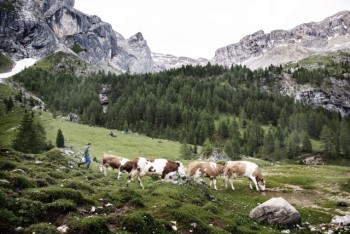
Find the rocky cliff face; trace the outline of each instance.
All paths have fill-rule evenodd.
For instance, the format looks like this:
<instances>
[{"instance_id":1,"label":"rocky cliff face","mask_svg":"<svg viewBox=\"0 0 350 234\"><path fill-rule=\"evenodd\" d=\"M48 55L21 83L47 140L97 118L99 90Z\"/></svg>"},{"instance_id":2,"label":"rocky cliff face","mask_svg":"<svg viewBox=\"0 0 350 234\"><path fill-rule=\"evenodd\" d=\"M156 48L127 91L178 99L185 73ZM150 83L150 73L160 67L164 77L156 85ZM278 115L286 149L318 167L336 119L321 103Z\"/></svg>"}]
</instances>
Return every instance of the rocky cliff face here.
<instances>
[{"instance_id":1,"label":"rocky cliff face","mask_svg":"<svg viewBox=\"0 0 350 234\"><path fill-rule=\"evenodd\" d=\"M39 59L58 51L62 51L75 54L87 62L107 71L111 71L137 73L143 73L163 70L189 64L197 65L198 64L204 65L209 61L204 59L196 60L183 57L167 56L159 54L153 57L147 42L140 32L126 39L119 33L114 31L110 24L104 22L97 16L91 16L74 9L74 0L6 0L0 4L0 52L5 54L16 61L25 58L32 58Z\"/></svg>"},{"instance_id":2,"label":"rocky cliff face","mask_svg":"<svg viewBox=\"0 0 350 234\"><path fill-rule=\"evenodd\" d=\"M275 85L271 86L262 86L262 89L269 92L280 93L281 95L293 97L296 102L300 102L306 105L310 105L316 107L320 107L324 108L328 110L337 112L343 116L350 116L350 85L347 79L340 79L330 78L328 82L326 82L320 86L313 85L309 84L297 84L291 76L293 75L286 73L282 73L284 74L274 77L275 81Z\"/></svg>"},{"instance_id":3,"label":"rocky cliff face","mask_svg":"<svg viewBox=\"0 0 350 234\"><path fill-rule=\"evenodd\" d=\"M350 11L344 11L323 20L317 23L313 22L300 25L290 30L275 30L265 34L262 30L243 38L237 43L226 46L221 48L216 51L212 63L228 66L232 64L242 64L252 69L262 67L266 67L272 64L276 65L299 60L314 54L338 50L345 50L350 51Z\"/></svg>"},{"instance_id":4,"label":"rocky cliff face","mask_svg":"<svg viewBox=\"0 0 350 234\"><path fill-rule=\"evenodd\" d=\"M153 62L149 48L141 33L139 33L126 40L118 33L113 30L110 24L104 22L97 16L91 16L74 9L74 0L6 0L0 4L0 51L15 60L32 57L38 59L58 51L63 51L77 54L81 58L91 64L98 64L102 67L112 67L120 71L126 71L138 73L150 72L153 68Z\"/></svg>"}]
</instances>

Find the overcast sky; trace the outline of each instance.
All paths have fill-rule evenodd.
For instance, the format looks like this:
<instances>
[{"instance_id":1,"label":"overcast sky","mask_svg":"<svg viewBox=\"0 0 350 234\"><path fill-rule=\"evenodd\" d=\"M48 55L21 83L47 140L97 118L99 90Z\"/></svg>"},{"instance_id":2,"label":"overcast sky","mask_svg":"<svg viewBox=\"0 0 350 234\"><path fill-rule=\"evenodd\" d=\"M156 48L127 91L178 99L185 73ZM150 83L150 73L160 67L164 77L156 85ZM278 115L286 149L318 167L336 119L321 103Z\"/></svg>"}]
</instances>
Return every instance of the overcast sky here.
<instances>
[{"instance_id":1,"label":"overcast sky","mask_svg":"<svg viewBox=\"0 0 350 234\"><path fill-rule=\"evenodd\" d=\"M202 58L212 59L216 49L237 42L246 35L262 30L266 33L276 29L290 30L301 23L318 22L343 10L350 10L350 0L75 0L75 8L90 15L98 15L102 20L111 24L114 30L128 38L138 32L142 33L152 52L156 52L178 56L185 56L193 58Z\"/></svg>"}]
</instances>

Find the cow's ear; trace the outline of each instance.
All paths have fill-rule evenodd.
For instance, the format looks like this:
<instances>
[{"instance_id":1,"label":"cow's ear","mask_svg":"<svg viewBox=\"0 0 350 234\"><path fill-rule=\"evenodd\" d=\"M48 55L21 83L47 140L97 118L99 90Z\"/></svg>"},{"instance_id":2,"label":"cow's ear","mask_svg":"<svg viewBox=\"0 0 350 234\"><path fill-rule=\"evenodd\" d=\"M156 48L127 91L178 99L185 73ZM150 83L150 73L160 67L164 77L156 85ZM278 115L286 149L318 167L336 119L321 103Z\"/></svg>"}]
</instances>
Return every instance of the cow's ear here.
<instances>
[{"instance_id":1,"label":"cow's ear","mask_svg":"<svg viewBox=\"0 0 350 234\"><path fill-rule=\"evenodd\" d=\"M181 165L180 162L176 161L176 163L179 167Z\"/></svg>"}]
</instances>

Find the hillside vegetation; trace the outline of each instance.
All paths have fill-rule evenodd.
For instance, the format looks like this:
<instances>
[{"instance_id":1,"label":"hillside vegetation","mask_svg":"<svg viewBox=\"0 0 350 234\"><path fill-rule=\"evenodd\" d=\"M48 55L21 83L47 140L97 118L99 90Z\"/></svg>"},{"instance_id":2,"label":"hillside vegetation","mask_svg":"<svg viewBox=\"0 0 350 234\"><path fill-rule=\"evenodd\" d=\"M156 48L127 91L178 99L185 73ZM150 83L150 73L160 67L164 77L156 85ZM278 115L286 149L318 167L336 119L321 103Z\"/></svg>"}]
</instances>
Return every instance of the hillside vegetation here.
<instances>
[{"instance_id":1,"label":"hillside vegetation","mask_svg":"<svg viewBox=\"0 0 350 234\"><path fill-rule=\"evenodd\" d=\"M129 75L131 74L116 75L100 72L84 77L76 76L72 73L73 67L64 72L58 72L46 68L49 61L65 61L65 55L61 53L56 57L47 59L13 77L14 81L18 82L44 100L52 113L65 115L72 112L79 115L81 123L113 129L136 132L154 138L160 138L178 141L186 145L203 146L205 155L210 155L215 151L230 158L239 158L243 155L262 157L269 160L294 159L303 154L316 153L321 152L330 159L340 156L350 158L349 134L350 130L349 118L342 118L336 113L295 103L293 99L274 92L266 92L264 87L269 86L274 87L283 72L290 72L289 68L269 66L269 68L252 71L245 67L238 65L227 68L209 63L205 66L189 66L153 74ZM185 151L184 158L195 158L197 153L193 148ZM309 69L307 74L316 76L320 70ZM333 62L334 71L338 70L339 62ZM108 100L100 101L100 95L107 96ZM303 71L299 68L295 73ZM223 120L221 116L228 116Z\"/></svg>"},{"instance_id":2,"label":"hillside vegetation","mask_svg":"<svg viewBox=\"0 0 350 234\"><path fill-rule=\"evenodd\" d=\"M276 233L286 229L307 234L312 230L347 232L347 227L340 227L329 224L334 215L342 215L348 212L350 192L349 143L349 120L335 113L295 103L293 99L264 91L263 86L273 87L280 74L286 71L281 67L270 67L264 70L251 71L241 66L226 68L209 64L204 67L188 66L155 74L134 75L126 74L117 76L100 72L84 77L75 75L75 66L72 62L68 68L63 62L74 58L60 54L42 61L12 78L44 100L49 111L33 110L37 104L35 100L21 92L0 83L0 200L2 205L0 215L0 230L7 234L21 229L24 233L57 233L57 227L68 228L68 233ZM109 171L106 177L99 170L99 163L103 153L109 153L132 159L138 156L179 160L187 166L192 161L215 155L223 156L227 159L242 159L255 162L260 166L267 182L267 190L263 192L250 191L247 178L237 179L235 183L236 191L225 189L222 178L218 178L218 191L208 189L208 181L180 180L173 182L160 181L157 177L144 177L144 190L134 181L126 188L126 174L117 182L115 171ZM274 226L263 223L256 223L248 217L251 209L272 197L283 197L299 210L302 220L301 227ZM91 171L77 165L82 148L87 142L92 142L91 156L93 160ZM24 125L30 123L30 131L39 132L41 148L34 148L40 153L34 154L29 152L31 138L23 134ZM64 144L75 152L69 157L53 146L59 129L64 134ZM298 165L307 156L324 156L321 162L334 165ZM81 117L79 123L69 122L63 117L69 113L76 113ZM16 144L25 137L24 144L29 144L24 154L15 150L24 146ZM100 104L99 93L107 95L108 103Z\"/></svg>"},{"instance_id":3,"label":"hillside vegetation","mask_svg":"<svg viewBox=\"0 0 350 234\"><path fill-rule=\"evenodd\" d=\"M11 70L13 66L13 62L8 58L2 54L0 52L0 73L3 73L11 71Z\"/></svg>"},{"instance_id":4,"label":"hillside vegetation","mask_svg":"<svg viewBox=\"0 0 350 234\"><path fill-rule=\"evenodd\" d=\"M257 161L266 176L268 188L267 192L258 192L249 189L248 179L238 179L235 183L236 191L226 190L222 181L218 179L218 191L210 189L205 185L192 181L179 181L175 184L148 177L144 178L145 190L141 189L137 182L130 183L130 187L125 187L126 176L122 175L120 181L116 181L116 172L110 170L106 178L98 169L98 165L94 162L91 170L74 166L78 159L70 156L62 156L58 150L52 150L44 154L24 154L14 151L0 150L0 184L1 216L0 229L5 233L12 233L18 227L24 228L24 233L57 233L56 227L68 225L68 233L173 233L276 233L292 227L272 226L253 222L248 216L253 208L272 197L283 197L293 204L302 216L301 232L307 233L312 229L320 229L322 224L325 228L334 214L343 214L348 208L350 170L348 167L330 166L272 165L262 161Z\"/></svg>"}]
</instances>

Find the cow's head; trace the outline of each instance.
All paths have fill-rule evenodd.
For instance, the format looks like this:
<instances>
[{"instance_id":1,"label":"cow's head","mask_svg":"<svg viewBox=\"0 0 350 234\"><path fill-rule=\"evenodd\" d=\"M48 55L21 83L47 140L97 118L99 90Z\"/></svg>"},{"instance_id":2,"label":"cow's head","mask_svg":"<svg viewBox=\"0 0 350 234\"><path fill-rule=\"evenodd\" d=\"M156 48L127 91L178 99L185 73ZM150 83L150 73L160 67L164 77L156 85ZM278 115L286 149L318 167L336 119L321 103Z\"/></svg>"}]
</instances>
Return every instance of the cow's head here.
<instances>
[{"instance_id":1,"label":"cow's head","mask_svg":"<svg viewBox=\"0 0 350 234\"><path fill-rule=\"evenodd\" d=\"M176 162L178 166L177 172L178 172L181 177L185 177L186 175L185 169L182 163L178 161L176 161Z\"/></svg>"},{"instance_id":2,"label":"cow's head","mask_svg":"<svg viewBox=\"0 0 350 234\"><path fill-rule=\"evenodd\" d=\"M262 178L257 178L257 182L258 186L260 189L260 190L264 191L266 187L266 185L265 187L266 183L264 179Z\"/></svg>"}]
</instances>

